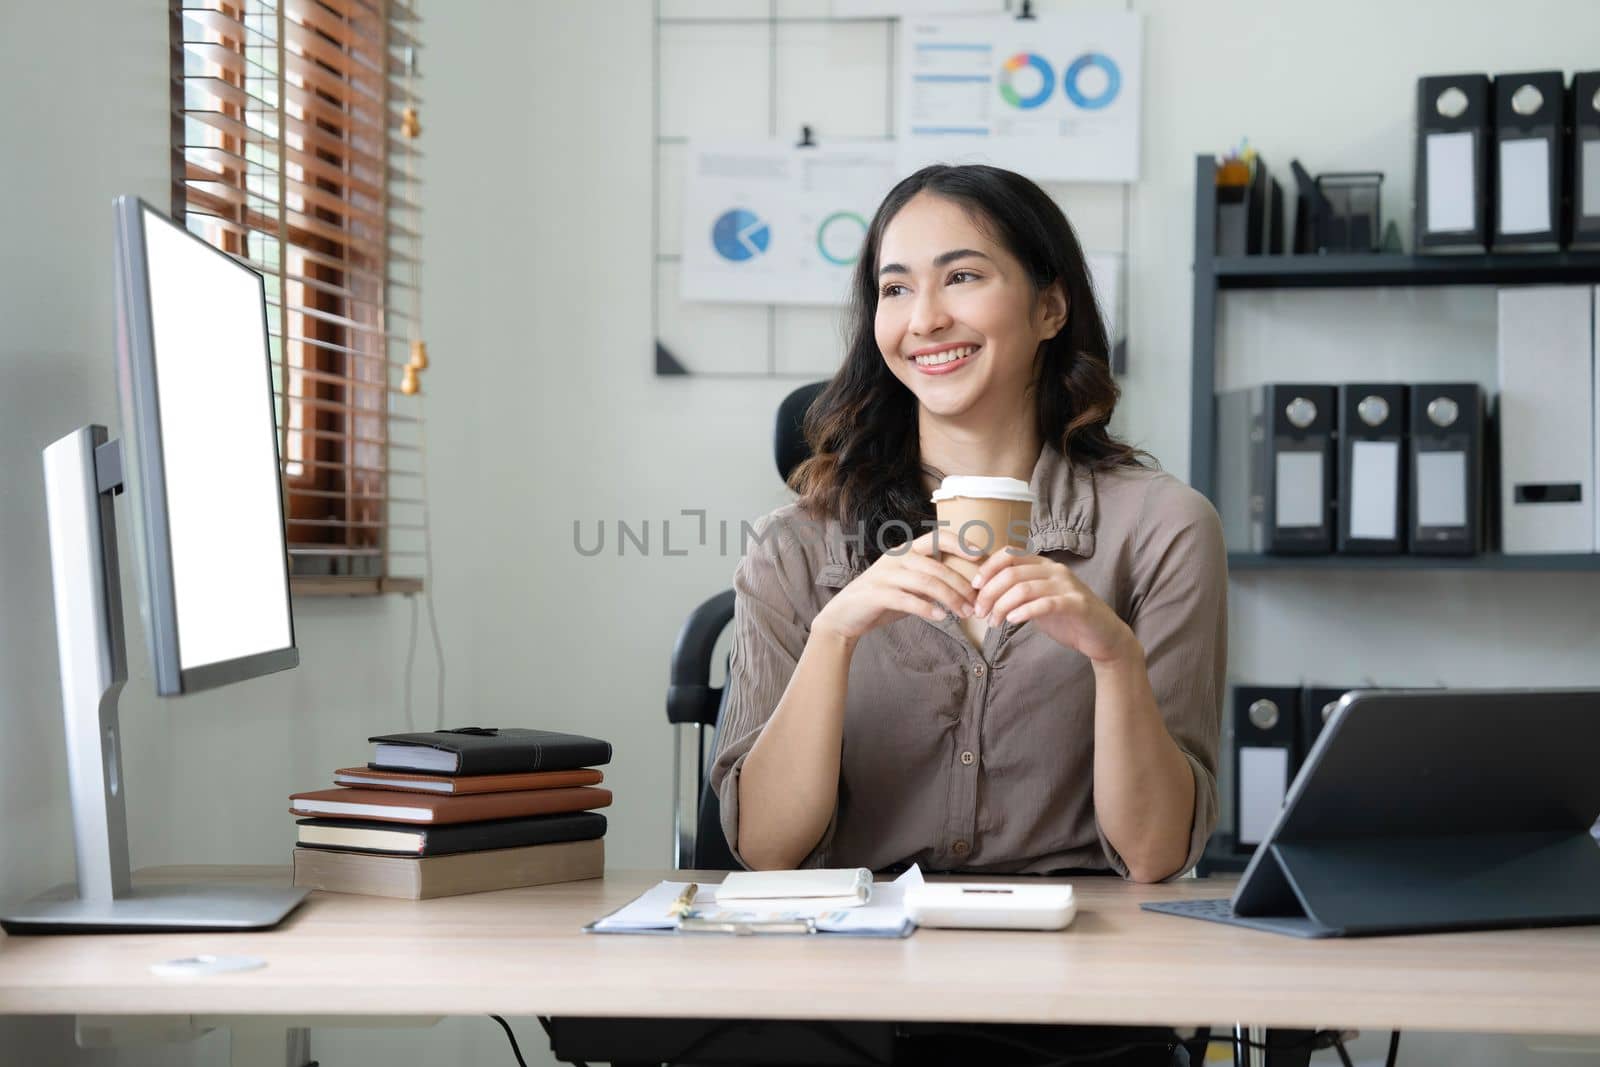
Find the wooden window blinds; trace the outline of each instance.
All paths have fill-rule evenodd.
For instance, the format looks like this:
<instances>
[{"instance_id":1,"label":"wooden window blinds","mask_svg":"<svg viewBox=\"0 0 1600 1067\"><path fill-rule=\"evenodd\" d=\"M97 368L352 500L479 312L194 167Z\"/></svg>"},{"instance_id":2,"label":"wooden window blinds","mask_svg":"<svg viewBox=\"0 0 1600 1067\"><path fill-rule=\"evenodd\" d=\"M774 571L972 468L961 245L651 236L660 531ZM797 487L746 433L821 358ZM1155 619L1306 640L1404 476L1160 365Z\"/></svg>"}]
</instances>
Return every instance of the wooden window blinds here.
<instances>
[{"instance_id":1,"label":"wooden window blinds","mask_svg":"<svg viewBox=\"0 0 1600 1067\"><path fill-rule=\"evenodd\" d=\"M170 17L173 48L172 207L188 229L265 275L291 570L297 592L413 591L426 541L418 370L426 366L426 349L420 340L420 211L417 201L417 14L396 0L173 0Z\"/></svg>"}]
</instances>

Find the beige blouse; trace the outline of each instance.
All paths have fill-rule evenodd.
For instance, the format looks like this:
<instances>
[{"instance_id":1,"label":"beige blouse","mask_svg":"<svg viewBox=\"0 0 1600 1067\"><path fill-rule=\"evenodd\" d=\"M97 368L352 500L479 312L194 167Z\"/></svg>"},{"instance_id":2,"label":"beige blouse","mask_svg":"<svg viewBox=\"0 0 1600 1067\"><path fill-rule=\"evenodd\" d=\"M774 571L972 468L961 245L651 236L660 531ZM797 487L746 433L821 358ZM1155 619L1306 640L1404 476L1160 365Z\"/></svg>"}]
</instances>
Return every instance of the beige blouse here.
<instances>
[{"instance_id":1,"label":"beige blouse","mask_svg":"<svg viewBox=\"0 0 1600 1067\"><path fill-rule=\"evenodd\" d=\"M1127 867L1100 830L1092 799L1094 677L1088 658L1055 642L1027 622L991 628L976 648L955 620L905 616L868 632L855 647L848 678L839 793L833 819L804 866L895 868L917 861L926 870L1013 873L1110 868L1127 877ZM1219 518L1205 497L1166 473L1136 467L1094 473L1045 447L1033 471L1032 552L1064 563L1131 626L1145 650L1150 681L1169 732L1192 766L1195 786L1194 817L1185 871L1197 862L1217 820L1216 777L1226 654L1226 558ZM728 686L712 774L727 840L739 856L738 778L744 761L785 691L818 611L854 576L838 521L816 522L793 503L759 521L734 576L736 603Z\"/></svg>"}]
</instances>

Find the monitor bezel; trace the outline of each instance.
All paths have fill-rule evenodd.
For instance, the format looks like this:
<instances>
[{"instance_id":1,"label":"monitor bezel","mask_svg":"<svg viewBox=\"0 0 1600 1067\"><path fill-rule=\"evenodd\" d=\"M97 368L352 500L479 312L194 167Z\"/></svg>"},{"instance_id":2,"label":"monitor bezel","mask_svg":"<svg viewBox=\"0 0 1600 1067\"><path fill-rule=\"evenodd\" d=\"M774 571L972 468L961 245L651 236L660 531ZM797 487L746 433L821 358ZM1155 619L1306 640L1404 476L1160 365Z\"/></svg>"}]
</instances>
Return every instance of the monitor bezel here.
<instances>
[{"instance_id":1,"label":"monitor bezel","mask_svg":"<svg viewBox=\"0 0 1600 1067\"><path fill-rule=\"evenodd\" d=\"M264 276L193 234L134 195L116 198L116 251L118 319L118 365L126 447L125 476L136 513L134 537L146 607L145 617L158 694L166 697L197 692L296 667L299 662L289 573L283 483L280 475L275 496L283 554L284 600L288 609L289 639L288 646L186 669L182 668L165 478L164 447L160 431L160 390L156 366L145 237L146 211L253 278L261 296L263 337L268 334ZM277 427L269 344L264 368L267 384L266 397L272 426ZM273 434L274 467L282 471L277 432Z\"/></svg>"}]
</instances>

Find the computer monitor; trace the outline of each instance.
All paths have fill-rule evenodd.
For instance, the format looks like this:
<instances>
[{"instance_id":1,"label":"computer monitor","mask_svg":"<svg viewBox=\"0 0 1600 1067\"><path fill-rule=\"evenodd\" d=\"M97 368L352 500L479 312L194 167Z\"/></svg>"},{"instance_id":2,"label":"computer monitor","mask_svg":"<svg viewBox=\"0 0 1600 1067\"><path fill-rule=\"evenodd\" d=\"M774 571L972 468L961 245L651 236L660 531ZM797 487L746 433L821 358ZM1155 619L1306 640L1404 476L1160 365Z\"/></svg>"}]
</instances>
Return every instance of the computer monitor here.
<instances>
[{"instance_id":1,"label":"computer monitor","mask_svg":"<svg viewBox=\"0 0 1600 1067\"><path fill-rule=\"evenodd\" d=\"M292 617L264 282L261 276L139 201L127 196L117 199L115 248L117 365L127 449L98 425L84 426L44 449L46 493L78 880L0 915L0 925L12 933L35 933L92 929L248 929L275 925L306 893L287 886L133 885L130 876L117 698L127 678L113 497L128 489L145 622L158 694L171 697L248 679L298 665Z\"/></svg>"},{"instance_id":2,"label":"computer monitor","mask_svg":"<svg viewBox=\"0 0 1600 1067\"><path fill-rule=\"evenodd\" d=\"M175 696L297 666L291 606L263 277L136 200L125 196L117 203L117 266L120 303L119 385L131 454L125 471L137 511L136 534L157 692Z\"/></svg>"}]
</instances>

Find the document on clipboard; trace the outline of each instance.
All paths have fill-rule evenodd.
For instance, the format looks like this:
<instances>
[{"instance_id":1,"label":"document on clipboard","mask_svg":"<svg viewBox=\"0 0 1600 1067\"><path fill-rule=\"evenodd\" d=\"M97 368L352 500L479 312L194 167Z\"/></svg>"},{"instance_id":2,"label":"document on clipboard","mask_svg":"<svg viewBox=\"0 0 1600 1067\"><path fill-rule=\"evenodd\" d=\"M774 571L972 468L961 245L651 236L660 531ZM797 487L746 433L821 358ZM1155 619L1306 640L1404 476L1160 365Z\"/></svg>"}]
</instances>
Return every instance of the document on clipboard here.
<instances>
[{"instance_id":1,"label":"document on clipboard","mask_svg":"<svg viewBox=\"0 0 1600 1067\"><path fill-rule=\"evenodd\" d=\"M739 935L774 934L822 934L903 939L916 929L903 903L907 887L924 882L919 867L913 866L893 882L874 883L867 903L851 908L771 909L718 905L716 885L699 886L685 915L677 904L691 882L663 881L619 909L583 928L585 932L601 934L622 933L661 934L694 933L723 933Z\"/></svg>"}]
</instances>

